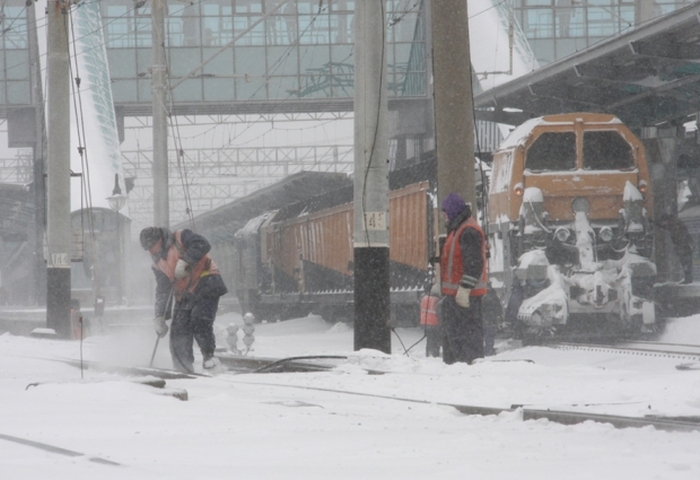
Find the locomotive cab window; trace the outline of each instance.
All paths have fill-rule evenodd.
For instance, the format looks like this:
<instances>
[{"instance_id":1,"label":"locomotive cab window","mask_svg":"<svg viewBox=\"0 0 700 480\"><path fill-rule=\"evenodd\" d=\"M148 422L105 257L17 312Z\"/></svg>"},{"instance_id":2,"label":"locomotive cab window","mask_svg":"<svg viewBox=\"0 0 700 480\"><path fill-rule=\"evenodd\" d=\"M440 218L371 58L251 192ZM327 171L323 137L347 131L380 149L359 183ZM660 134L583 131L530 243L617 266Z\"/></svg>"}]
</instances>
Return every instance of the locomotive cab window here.
<instances>
[{"instance_id":1,"label":"locomotive cab window","mask_svg":"<svg viewBox=\"0 0 700 480\"><path fill-rule=\"evenodd\" d=\"M527 154L525 168L534 171L561 171L574 170L576 167L576 138L574 132L546 132L539 136L529 148Z\"/></svg>"},{"instance_id":2,"label":"locomotive cab window","mask_svg":"<svg viewBox=\"0 0 700 480\"><path fill-rule=\"evenodd\" d=\"M585 170L619 170L634 168L634 157L631 145L616 131L593 131L591 132L584 132L583 143L583 165Z\"/></svg>"}]
</instances>

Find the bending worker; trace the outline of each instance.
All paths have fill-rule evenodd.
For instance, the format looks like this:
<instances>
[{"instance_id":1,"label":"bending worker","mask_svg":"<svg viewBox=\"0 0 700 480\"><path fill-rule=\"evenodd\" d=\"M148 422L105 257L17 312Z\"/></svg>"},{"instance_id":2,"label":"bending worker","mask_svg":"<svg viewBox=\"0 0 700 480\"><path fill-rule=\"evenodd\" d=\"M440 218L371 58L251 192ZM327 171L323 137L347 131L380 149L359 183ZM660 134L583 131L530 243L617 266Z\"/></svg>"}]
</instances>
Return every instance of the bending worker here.
<instances>
[{"instance_id":1,"label":"bending worker","mask_svg":"<svg viewBox=\"0 0 700 480\"><path fill-rule=\"evenodd\" d=\"M190 373L194 371L193 338L197 342L203 357L203 369L211 369L221 364L214 355L216 345L213 327L220 297L228 292L217 267L208 254L211 247L206 239L188 229L184 229L171 233L167 228L147 227L140 232L140 245L151 254L156 282L156 293L154 327L159 337L164 337L169 330L165 320L170 318L169 304L174 300L175 304L170 332L170 351L175 369Z\"/></svg>"},{"instance_id":2,"label":"bending worker","mask_svg":"<svg viewBox=\"0 0 700 480\"><path fill-rule=\"evenodd\" d=\"M486 242L484 234L478 223L471 217L471 209L458 194L450 193L443 202L442 207L447 219L447 237L441 253L441 274L443 295L441 324L443 331L443 359L445 363L463 362L472 363L474 359L484 357L484 339L481 310L481 299L487 290Z\"/></svg>"}]
</instances>

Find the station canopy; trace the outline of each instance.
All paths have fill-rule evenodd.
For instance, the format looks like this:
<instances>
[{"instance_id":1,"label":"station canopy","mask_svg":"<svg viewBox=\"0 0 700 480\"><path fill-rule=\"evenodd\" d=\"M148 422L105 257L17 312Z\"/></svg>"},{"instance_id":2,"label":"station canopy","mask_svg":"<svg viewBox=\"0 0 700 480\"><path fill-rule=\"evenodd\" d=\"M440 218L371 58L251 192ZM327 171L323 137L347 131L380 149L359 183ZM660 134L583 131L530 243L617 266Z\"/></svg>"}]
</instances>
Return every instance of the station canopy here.
<instances>
[{"instance_id":1,"label":"station canopy","mask_svg":"<svg viewBox=\"0 0 700 480\"><path fill-rule=\"evenodd\" d=\"M632 129L669 124L678 125L695 119L700 109L700 1L640 26L629 32L606 41L475 96L474 104L478 118L517 126L530 118L550 114L583 111L615 114Z\"/></svg>"}]
</instances>

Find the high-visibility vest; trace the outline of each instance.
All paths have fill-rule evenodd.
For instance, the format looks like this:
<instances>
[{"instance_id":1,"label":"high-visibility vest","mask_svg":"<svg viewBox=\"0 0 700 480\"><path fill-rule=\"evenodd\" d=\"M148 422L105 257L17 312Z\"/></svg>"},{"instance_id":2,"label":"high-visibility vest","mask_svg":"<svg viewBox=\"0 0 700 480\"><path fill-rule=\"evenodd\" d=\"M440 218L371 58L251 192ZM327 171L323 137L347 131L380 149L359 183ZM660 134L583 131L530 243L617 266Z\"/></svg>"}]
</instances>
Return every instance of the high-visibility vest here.
<instances>
[{"instance_id":1,"label":"high-visibility vest","mask_svg":"<svg viewBox=\"0 0 700 480\"><path fill-rule=\"evenodd\" d=\"M482 239L481 246L481 252L483 264L481 277L470 293L470 296L484 296L487 290L487 284L488 278L487 274L486 241L485 236L480 226L474 219L470 217L457 228L449 233L444 244L441 265L442 293L448 295L455 296L460 285L461 280L463 276L463 262L459 239L466 228L473 228L479 233Z\"/></svg>"},{"instance_id":2,"label":"high-visibility vest","mask_svg":"<svg viewBox=\"0 0 700 480\"><path fill-rule=\"evenodd\" d=\"M168 248L167 254L165 259L159 258L155 265L155 267L166 275L174 285L174 295L178 300L185 291L193 293L201 278L210 275L219 275L220 273L216 265L208 254L204 255L196 264L191 266L189 274L180 279L175 280L175 268L178 260L182 258L186 251L181 239L181 229L172 234L172 239L171 244Z\"/></svg>"},{"instance_id":3,"label":"high-visibility vest","mask_svg":"<svg viewBox=\"0 0 700 480\"><path fill-rule=\"evenodd\" d=\"M435 326L439 325L439 321L437 313L437 304L440 298L437 295L427 295L421 296L420 305L420 325Z\"/></svg>"}]
</instances>

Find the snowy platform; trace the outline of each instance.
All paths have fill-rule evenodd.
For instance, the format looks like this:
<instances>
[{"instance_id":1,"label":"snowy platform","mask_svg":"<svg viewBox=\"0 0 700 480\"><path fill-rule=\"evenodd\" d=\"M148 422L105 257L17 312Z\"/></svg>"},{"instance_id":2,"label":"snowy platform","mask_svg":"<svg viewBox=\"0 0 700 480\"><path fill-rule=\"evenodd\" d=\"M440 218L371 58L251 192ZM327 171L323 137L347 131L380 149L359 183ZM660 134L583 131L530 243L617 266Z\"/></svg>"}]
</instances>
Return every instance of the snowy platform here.
<instances>
[{"instance_id":1,"label":"snowy platform","mask_svg":"<svg viewBox=\"0 0 700 480\"><path fill-rule=\"evenodd\" d=\"M9 478L189 479L194 478L334 479L489 478L525 480L550 478L618 480L621 474L634 479L694 480L700 477L700 432L665 432L652 427L616 429L610 424L588 422L566 426L546 419L525 420L524 409L557 410L640 417L695 417L700 415L700 370L677 371L679 359L536 347L509 349L502 343L499 354L474 365L444 365L439 358L425 358L421 329L399 329L392 336L392 355L370 350L353 351L353 331L345 324L330 325L316 316L276 323L257 324L250 356L273 358L307 355L347 355L347 359L328 372L245 374L167 380L163 389L139 384L124 375L81 369L56 359L85 359L123 365L148 366L156 334L142 328L122 328L74 342L0 334L0 477ZM700 343L700 317L670 320L661 341ZM484 416L464 415L447 403L507 409L522 405L523 410ZM227 324L242 322L236 314L225 314L216 321L217 343L224 343ZM153 365L168 368L171 364L166 342L161 342ZM368 369L384 371L384 375L370 375Z\"/></svg>"}]
</instances>

